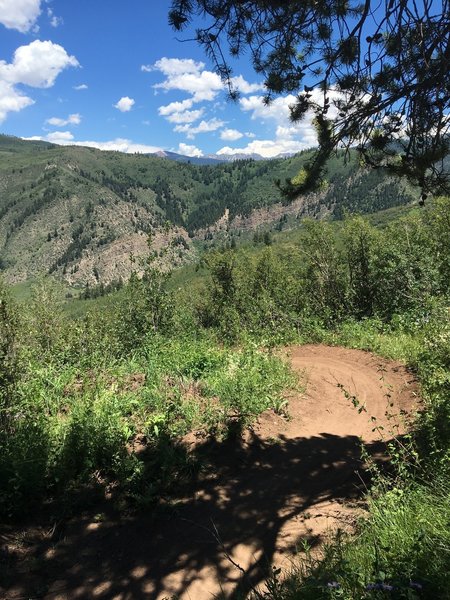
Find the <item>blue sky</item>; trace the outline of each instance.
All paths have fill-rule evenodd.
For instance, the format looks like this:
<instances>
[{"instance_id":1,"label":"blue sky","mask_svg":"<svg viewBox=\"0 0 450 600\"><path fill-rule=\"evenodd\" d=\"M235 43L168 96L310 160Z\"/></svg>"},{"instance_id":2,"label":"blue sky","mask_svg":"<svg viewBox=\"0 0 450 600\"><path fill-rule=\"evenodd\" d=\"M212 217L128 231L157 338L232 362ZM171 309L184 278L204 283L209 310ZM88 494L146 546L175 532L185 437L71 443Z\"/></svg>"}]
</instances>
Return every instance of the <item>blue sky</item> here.
<instances>
[{"instance_id":1,"label":"blue sky","mask_svg":"<svg viewBox=\"0 0 450 600\"><path fill-rule=\"evenodd\" d=\"M269 108L262 104L264 89L245 57L233 64L235 82L241 93L238 103L230 102L220 80L195 42L178 40L166 21L170 3L166 0L130 0L126 2L114 0L0 0L0 132L25 138L42 139L64 144L80 144L131 152L148 152L165 149L193 156L211 153L254 152L270 157L285 152L293 152L315 145L315 135L309 119L294 126L289 121L289 106L294 100L292 96L278 97Z\"/></svg>"}]
</instances>

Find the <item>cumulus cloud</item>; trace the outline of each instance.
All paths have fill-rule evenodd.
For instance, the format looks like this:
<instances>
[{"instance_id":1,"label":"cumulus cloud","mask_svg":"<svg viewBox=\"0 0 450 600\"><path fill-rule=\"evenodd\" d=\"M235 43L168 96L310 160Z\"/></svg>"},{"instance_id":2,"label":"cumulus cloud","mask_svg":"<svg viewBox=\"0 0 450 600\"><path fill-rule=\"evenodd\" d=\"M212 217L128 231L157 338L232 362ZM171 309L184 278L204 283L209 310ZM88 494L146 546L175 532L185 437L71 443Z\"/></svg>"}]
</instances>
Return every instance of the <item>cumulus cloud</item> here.
<instances>
[{"instance_id":1,"label":"cumulus cloud","mask_svg":"<svg viewBox=\"0 0 450 600\"><path fill-rule=\"evenodd\" d=\"M75 57L69 55L63 47L50 41L44 41L36 40L26 46L22 46L16 49L12 63L9 64L2 60L0 62L0 79L8 83L15 84L19 83L38 88L49 88L53 86L58 75L65 69L69 67L78 67L79 63Z\"/></svg>"},{"instance_id":2,"label":"cumulus cloud","mask_svg":"<svg viewBox=\"0 0 450 600\"><path fill-rule=\"evenodd\" d=\"M225 129L220 133L220 137L222 140L229 141L235 141L243 137L243 134L237 130L233 129Z\"/></svg>"},{"instance_id":3,"label":"cumulus cloud","mask_svg":"<svg viewBox=\"0 0 450 600\"><path fill-rule=\"evenodd\" d=\"M217 155L228 155L237 153L254 154L258 154L266 158L272 158L281 154L289 154L298 152L306 148L311 147L299 141L295 140L254 140L244 147L237 148L233 148L226 146L217 151Z\"/></svg>"},{"instance_id":4,"label":"cumulus cloud","mask_svg":"<svg viewBox=\"0 0 450 600\"><path fill-rule=\"evenodd\" d=\"M184 143L180 143L177 150L178 153L186 156L193 157L201 157L203 156L203 152L198 148L192 145L189 145Z\"/></svg>"},{"instance_id":5,"label":"cumulus cloud","mask_svg":"<svg viewBox=\"0 0 450 600\"><path fill-rule=\"evenodd\" d=\"M205 100L209 101L214 99L219 91L224 90L225 86L218 74L211 71L205 70L205 64L191 59L183 59L163 57L152 65L142 65L141 70L148 72L154 70L161 71L166 77L166 81L154 85L154 89L173 90L178 90L187 92L192 94L195 102ZM252 84L246 81L242 75L231 78L232 85L239 91L244 94L252 93L263 90L265 86L256 83Z\"/></svg>"},{"instance_id":6,"label":"cumulus cloud","mask_svg":"<svg viewBox=\"0 0 450 600\"><path fill-rule=\"evenodd\" d=\"M135 103L135 100L126 96L127 97L123 97L113 106L116 108L120 111L123 112L129 112Z\"/></svg>"},{"instance_id":7,"label":"cumulus cloud","mask_svg":"<svg viewBox=\"0 0 450 600\"><path fill-rule=\"evenodd\" d=\"M79 91L88 89L88 85L84 84L79 84L81 85L74 86L73 89L77 91Z\"/></svg>"},{"instance_id":8,"label":"cumulus cloud","mask_svg":"<svg viewBox=\"0 0 450 600\"><path fill-rule=\"evenodd\" d=\"M24 33L28 32L34 25L41 11L41 0L0 0L0 21L6 28L18 30L19 32Z\"/></svg>"},{"instance_id":9,"label":"cumulus cloud","mask_svg":"<svg viewBox=\"0 0 450 600\"><path fill-rule=\"evenodd\" d=\"M183 92L191 96L181 101L172 102L159 108L159 114L173 123L179 123L187 122L187 118L194 117L195 111L187 112L197 103L215 101L218 95L226 90L226 86L217 74L205 69L205 64L191 59L184 59L163 57L152 65L142 65L141 70L146 72L155 71L160 71L165 77L164 81L153 85L155 90ZM232 79L233 84L242 94L252 93L263 89L262 85L249 83L240 75ZM190 140L198 133L218 129L204 129L205 125L200 124L201 129L195 132L195 128L185 128L177 127L174 131L186 133ZM202 113L197 115L197 119L203 116L203 108ZM213 119L207 123L213 123Z\"/></svg>"},{"instance_id":10,"label":"cumulus cloud","mask_svg":"<svg viewBox=\"0 0 450 600\"><path fill-rule=\"evenodd\" d=\"M239 102L242 110L246 112L251 112L251 118L263 120L272 119L281 124L290 123L290 112L289 107L295 103L296 99L294 95L291 94L286 96L275 98L268 106L264 102L264 97L254 95L245 98L241 98Z\"/></svg>"},{"instance_id":11,"label":"cumulus cloud","mask_svg":"<svg viewBox=\"0 0 450 600\"><path fill-rule=\"evenodd\" d=\"M158 70L160 71L169 77L172 76L181 75L189 73L197 73L204 69L205 65L203 62L198 62L191 59L181 59L164 57L155 62L153 66L146 66L150 70Z\"/></svg>"},{"instance_id":12,"label":"cumulus cloud","mask_svg":"<svg viewBox=\"0 0 450 600\"><path fill-rule=\"evenodd\" d=\"M47 14L50 20L50 25L55 28L63 24L63 18L59 17L56 16L51 8L47 8Z\"/></svg>"},{"instance_id":13,"label":"cumulus cloud","mask_svg":"<svg viewBox=\"0 0 450 600\"><path fill-rule=\"evenodd\" d=\"M74 137L72 133L68 131L54 131L56 132L49 133L46 137L47 141L49 141L58 144L64 144L69 143L73 141Z\"/></svg>"},{"instance_id":14,"label":"cumulus cloud","mask_svg":"<svg viewBox=\"0 0 450 600\"><path fill-rule=\"evenodd\" d=\"M260 120L264 122L272 122L276 125L275 140L254 140L246 148L238 150L245 152L255 152L266 157L271 157L283 153L291 153L300 151L317 145L317 136L313 123L314 115L312 111L308 112L303 120L294 124L290 120L290 106L294 105L296 101L295 96L291 95L276 98L268 105L264 104L263 96L253 95L240 100L241 109L245 112L250 112L252 120ZM319 104L323 102L323 94L318 90L314 90L312 100ZM328 116L333 119L337 114L337 108L331 104ZM342 96L336 91L330 91L328 95L332 101Z\"/></svg>"},{"instance_id":15,"label":"cumulus cloud","mask_svg":"<svg viewBox=\"0 0 450 600\"><path fill-rule=\"evenodd\" d=\"M17 90L10 84L2 81L0 81L0 123L4 121L9 112L17 112L28 106L34 104L34 100L28 97Z\"/></svg>"},{"instance_id":16,"label":"cumulus cloud","mask_svg":"<svg viewBox=\"0 0 450 600\"><path fill-rule=\"evenodd\" d=\"M170 122L179 124L182 123L192 123L202 117L204 113L204 109L199 109L199 110L179 112L175 112L167 116L167 120Z\"/></svg>"},{"instance_id":17,"label":"cumulus cloud","mask_svg":"<svg viewBox=\"0 0 450 600\"><path fill-rule=\"evenodd\" d=\"M174 113L182 112L191 108L192 108L193 104L194 103L192 99L186 99L182 101L176 101L164 106L159 107L158 111L161 116L167 116Z\"/></svg>"},{"instance_id":18,"label":"cumulus cloud","mask_svg":"<svg viewBox=\"0 0 450 600\"><path fill-rule=\"evenodd\" d=\"M45 136L34 136L22 139L32 140L50 141L57 144L64 145L73 145L96 148L101 150L116 151L127 153L152 153L160 151L162 149L159 147L136 143L130 140L122 138L117 138L113 140L101 142L102 141L78 141L73 139L73 135L69 131L65 132L53 132Z\"/></svg>"},{"instance_id":19,"label":"cumulus cloud","mask_svg":"<svg viewBox=\"0 0 450 600\"><path fill-rule=\"evenodd\" d=\"M263 84L254 83L252 84L248 82L244 79L242 75L231 77L231 82L233 86L236 90L242 94L248 94L253 93L259 91L263 91L265 88Z\"/></svg>"},{"instance_id":20,"label":"cumulus cloud","mask_svg":"<svg viewBox=\"0 0 450 600\"><path fill-rule=\"evenodd\" d=\"M81 120L80 114L76 113L75 114L71 114L65 119L54 117L47 119L46 123L53 126L62 127L69 125L76 125L80 124Z\"/></svg>"},{"instance_id":21,"label":"cumulus cloud","mask_svg":"<svg viewBox=\"0 0 450 600\"><path fill-rule=\"evenodd\" d=\"M66 52L64 48L49 41L43 41L36 40L28 45L17 48L11 63L0 59L0 121L4 120L9 112L17 112L34 103L34 100L23 94L16 86L22 84L38 88L48 88L53 86L58 75L66 68L79 66L77 59Z\"/></svg>"},{"instance_id":22,"label":"cumulus cloud","mask_svg":"<svg viewBox=\"0 0 450 600\"><path fill-rule=\"evenodd\" d=\"M208 121L202 120L198 125L194 127L189 124L181 125L177 125L174 130L176 132L185 133L188 139L194 139L198 133L205 133L214 131L218 129L223 126L225 122L215 118Z\"/></svg>"},{"instance_id":23,"label":"cumulus cloud","mask_svg":"<svg viewBox=\"0 0 450 600\"><path fill-rule=\"evenodd\" d=\"M192 95L192 102L210 101L214 100L219 92L223 89L223 83L220 78L216 73L202 69L204 65L203 63L197 63L190 59L168 59L164 58L154 64L155 66L166 75L165 81L154 85L154 89L161 89L166 91L175 90L186 92Z\"/></svg>"}]
</instances>

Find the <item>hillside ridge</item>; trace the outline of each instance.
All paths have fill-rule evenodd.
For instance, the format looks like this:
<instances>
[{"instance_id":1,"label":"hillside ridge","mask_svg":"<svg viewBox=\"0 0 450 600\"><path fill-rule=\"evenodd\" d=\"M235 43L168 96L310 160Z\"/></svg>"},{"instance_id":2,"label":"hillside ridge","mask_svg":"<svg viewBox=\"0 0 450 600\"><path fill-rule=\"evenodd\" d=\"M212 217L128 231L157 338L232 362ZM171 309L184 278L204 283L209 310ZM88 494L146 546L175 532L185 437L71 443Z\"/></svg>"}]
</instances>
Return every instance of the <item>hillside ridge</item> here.
<instances>
[{"instance_id":1,"label":"hillside ridge","mask_svg":"<svg viewBox=\"0 0 450 600\"><path fill-rule=\"evenodd\" d=\"M126 154L76 146L65 146L21 140L10 136L0 136L0 268L8 282L17 283L50 273L72 286L82 287L127 278L135 266L135 259L149 254L148 236L151 235L151 252L164 268L177 266L194 259L201 244L210 243L221 230L232 236L261 227L282 228L288 216L294 222L304 216L319 218L327 216L340 218L345 211L366 213L414 201L415 192L403 183L398 183L376 171L361 170L354 158L346 163L339 157L330 162L327 174L327 184L321 192L300 197L290 204L283 198L273 181L294 176L311 154L304 152L292 157L257 161L250 159L213 165L197 165L144 154ZM226 210L229 216L225 223L222 217Z\"/></svg>"}]
</instances>

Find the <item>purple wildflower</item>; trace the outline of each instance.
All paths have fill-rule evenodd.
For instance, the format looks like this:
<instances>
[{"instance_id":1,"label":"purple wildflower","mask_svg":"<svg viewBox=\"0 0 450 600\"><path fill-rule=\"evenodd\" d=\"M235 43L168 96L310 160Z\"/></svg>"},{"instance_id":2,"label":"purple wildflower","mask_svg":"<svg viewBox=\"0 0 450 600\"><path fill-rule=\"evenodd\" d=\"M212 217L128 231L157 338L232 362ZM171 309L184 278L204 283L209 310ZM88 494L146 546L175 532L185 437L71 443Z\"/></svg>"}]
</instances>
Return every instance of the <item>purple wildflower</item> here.
<instances>
[{"instance_id":1,"label":"purple wildflower","mask_svg":"<svg viewBox=\"0 0 450 600\"><path fill-rule=\"evenodd\" d=\"M327 587L332 589L336 589L340 588L340 584L338 582L334 581L327 583Z\"/></svg>"},{"instance_id":2,"label":"purple wildflower","mask_svg":"<svg viewBox=\"0 0 450 600\"><path fill-rule=\"evenodd\" d=\"M370 583L365 587L366 591L371 591L380 590L390 592L394 590L395 588L392 584L382 583L378 582L380 583Z\"/></svg>"},{"instance_id":3,"label":"purple wildflower","mask_svg":"<svg viewBox=\"0 0 450 600\"><path fill-rule=\"evenodd\" d=\"M381 584L377 583L369 583L366 587L365 589L368 591L378 590L381 589Z\"/></svg>"},{"instance_id":4,"label":"purple wildflower","mask_svg":"<svg viewBox=\"0 0 450 600\"><path fill-rule=\"evenodd\" d=\"M419 584L421 583L411 581L409 584L409 587L416 590L422 590L423 588L422 584Z\"/></svg>"}]
</instances>

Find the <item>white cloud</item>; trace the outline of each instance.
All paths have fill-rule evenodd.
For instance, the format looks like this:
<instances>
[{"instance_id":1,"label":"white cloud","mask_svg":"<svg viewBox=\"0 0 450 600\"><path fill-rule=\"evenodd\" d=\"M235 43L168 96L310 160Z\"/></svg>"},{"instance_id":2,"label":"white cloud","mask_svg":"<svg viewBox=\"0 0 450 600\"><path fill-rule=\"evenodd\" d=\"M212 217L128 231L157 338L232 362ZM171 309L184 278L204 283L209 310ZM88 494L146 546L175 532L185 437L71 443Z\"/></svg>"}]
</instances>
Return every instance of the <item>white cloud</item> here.
<instances>
[{"instance_id":1,"label":"white cloud","mask_svg":"<svg viewBox=\"0 0 450 600\"><path fill-rule=\"evenodd\" d=\"M15 89L11 84L0 81L0 123L4 121L9 112L17 112L28 106L34 104L34 100L33 100Z\"/></svg>"},{"instance_id":2,"label":"white cloud","mask_svg":"<svg viewBox=\"0 0 450 600\"><path fill-rule=\"evenodd\" d=\"M183 59L162 57L159 61L158 59L153 66L147 65L145 70L159 70L167 76L174 76L189 73L199 73L206 65L202 62L197 62L192 59Z\"/></svg>"},{"instance_id":3,"label":"white cloud","mask_svg":"<svg viewBox=\"0 0 450 600\"><path fill-rule=\"evenodd\" d=\"M156 89L171 90L178 90L187 92L193 94L193 98L195 102L205 100L210 101L214 99L219 91L224 90L226 87L217 73L208 70L204 70L205 64L201 62L197 62L191 59L172 59L165 57L155 62L154 66L148 65L142 65L141 70L146 71L159 70L166 76L166 80L153 86ZM246 81L241 74L230 79L232 84L238 91L244 94L253 93L264 89L263 84L252 84Z\"/></svg>"},{"instance_id":4,"label":"white cloud","mask_svg":"<svg viewBox=\"0 0 450 600\"><path fill-rule=\"evenodd\" d=\"M45 122L53 126L63 127L69 125L76 125L80 124L81 120L81 116L77 113L71 114L65 119L54 117L47 119Z\"/></svg>"},{"instance_id":5,"label":"white cloud","mask_svg":"<svg viewBox=\"0 0 450 600\"><path fill-rule=\"evenodd\" d=\"M63 18L59 17L56 16L51 8L47 8L47 14L50 20L50 25L55 28L63 24Z\"/></svg>"},{"instance_id":6,"label":"white cloud","mask_svg":"<svg viewBox=\"0 0 450 600\"><path fill-rule=\"evenodd\" d=\"M142 65L141 70L146 72L159 71L165 75L165 80L152 86L156 90L185 92L189 97L181 101L175 101L159 107L159 115L176 124L174 131L178 133L185 133L188 139L194 139L196 134L214 131L223 126L225 122L215 118L201 121L195 128L190 124L203 116L205 112L205 107L195 111L190 109L197 103L216 101L218 94L226 91L226 86L217 73L205 69L205 64L191 59L184 59L163 57L152 65ZM244 94L251 93L264 89L262 85L249 83L240 75L232 79L232 84ZM229 129L222 132L222 140L235 141L244 135L235 130ZM215 104L213 108L218 108Z\"/></svg>"},{"instance_id":7,"label":"white cloud","mask_svg":"<svg viewBox=\"0 0 450 600\"><path fill-rule=\"evenodd\" d=\"M251 117L253 120L258 119L263 120L272 119L281 124L290 123L290 112L289 107L295 103L296 99L295 95L290 95L276 98L268 105L264 104L264 100L263 96L258 96L254 95L247 98L241 98L239 102L242 110L248 112L252 112Z\"/></svg>"},{"instance_id":8,"label":"white cloud","mask_svg":"<svg viewBox=\"0 0 450 600\"><path fill-rule=\"evenodd\" d=\"M117 138L113 140L104 142L90 141L86 141L74 142L75 145L94 147L103 150L112 150L127 153L153 153L161 150L161 148L159 147L135 143L130 140L121 138Z\"/></svg>"},{"instance_id":9,"label":"white cloud","mask_svg":"<svg viewBox=\"0 0 450 600\"><path fill-rule=\"evenodd\" d=\"M253 151L267 157L286 152L297 152L317 145L317 138L316 131L313 125L314 114L310 110L305 116L303 120L294 124L290 120L290 107L296 103L296 97L292 95L276 98L268 105L264 104L263 96L253 96L240 99L241 109L246 112L251 112L251 120L272 121L276 124L275 140L256 140L248 145L244 152ZM313 90L312 100L320 105L323 101L323 93L318 90ZM331 103L328 116L333 119L338 112L335 106ZM342 96L336 91L330 91L328 95L332 101Z\"/></svg>"},{"instance_id":10,"label":"white cloud","mask_svg":"<svg viewBox=\"0 0 450 600\"><path fill-rule=\"evenodd\" d=\"M184 143L180 143L177 150L178 153L186 156L193 157L201 157L203 156L203 152L198 148L192 145L188 145Z\"/></svg>"},{"instance_id":11,"label":"white cloud","mask_svg":"<svg viewBox=\"0 0 450 600\"><path fill-rule=\"evenodd\" d=\"M123 112L129 112L135 103L135 100L126 96L127 97L123 97L113 106L116 108L120 111Z\"/></svg>"},{"instance_id":12,"label":"white cloud","mask_svg":"<svg viewBox=\"0 0 450 600\"><path fill-rule=\"evenodd\" d=\"M177 125L173 131L181 133L186 133L187 139L194 139L196 134L201 133L211 132L216 130L223 126L225 122L215 118L208 121L202 120L197 126L193 127L189 124L183 125Z\"/></svg>"},{"instance_id":13,"label":"white cloud","mask_svg":"<svg viewBox=\"0 0 450 600\"><path fill-rule=\"evenodd\" d=\"M31 87L46 88L53 86L58 75L66 68L70 66L80 66L75 56L69 56L63 47L48 41L43 42L36 40L28 45L17 48L12 63L0 59L0 121L4 120L9 112L17 112L34 103L34 100L25 95L14 86L17 84L24 84Z\"/></svg>"},{"instance_id":14,"label":"white cloud","mask_svg":"<svg viewBox=\"0 0 450 600\"><path fill-rule=\"evenodd\" d=\"M288 153L295 153L310 147L312 146L303 143L303 142L295 140L254 140L244 147L238 148L233 148L226 146L217 151L217 155L228 155L238 153L252 154L253 153L258 154L266 158L272 158L281 154Z\"/></svg>"},{"instance_id":15,"label":"white cloud","mask_svg":"<svg viewBox=\"0 0 450 600\"><path fill-rule=\"evenodd\" d=\"M217 74L210 71L203 71L199 73L188 72L174 75L170 75L163 83L153 85L155 89L162 89L167 91L174 90L183 91L192 94L193 102L210 101L215 99L217 95L223 88L223 84L220 78Z\"/></svg>"},{"instance_id":16,"label":"white cloud","mask_svg":"<svg viewBox=\"0 0 450 600\"><path fill-rule=\"evenodd\" d=\"M153 70L160 70L166 77L164 82L153 85L154 89L161 89L166 91L173 90L183 91L192 95L191 102L212 101L223 88L223 83L220 78L216 73L210 71L204 70L205 65L201 62L197 62L191 59L172 59L164 57L153 64Z\"/></svg>"},{"instance_id":17,"label":"white cloud","mask_svg":"<svg viewBox=\"0 0 450 600\"><path fill-rule=\"evenodd\" d=\"M0 0L0 21L6 28L15 29L23 33L30 31L37 19L41 11L40 6L42 0Z\"/></svg>"},{"instance_id":18,"label":"white cloud","mask_svg":"<svg viewBox=\"0 0 450 600\"><path fill-rule=\"evenodd\" d=\"M241 75L230 78L233 86L237 89L237 91L243 94L247 94L252 93L259 91L263 91L266 87L262 84L253 83L255 84L248 83Z\"/></svg>"},{"instance_id":19,"label":"white cloud","mask_svg":"<svg viewBox=\"0 0 450 600\"><path fill-rule=\"evenodd\" d=\"M233 129L225 129L220 133L220 137L222 140L229 141L235 141L243 137L243 134L237 130Z\"/></svg>"},{"instance_id":20,"label":"white cloud","mask_svg":"<svg viewBox=\"0 0 450 600\"><path fill-rule=\"evenodd\" d=\"M192 108L193 104L194 103L192 99L186 99L180 102L176 101L164 106L159 107L158 112L161 116L166 116L178 112L182 112L191 108Z\"/></svg>"},{"instance_id":21,"label":"white cloud","mask_svg":"<svg viewBox=\"0 0 450 600\"><path fill-rule=\"evenodd\" d=\"M167 105L159 107L158 112L160 116L164 116L169 122L178 124L185 123L191 123L202 117L204 113L204 108L192 111L189 110L194 103L192 99L184 99L186 100L173 102Z\"/></svg>"},{"instance_id":22,"label":"white cloud","mask_svg":"<svg viewBox=\"0 0 450 600\"><path fill-rule=\"evenodd\" d=\"M52 142L58 144L64 144L73 142L74 137L72 133L68 131L54 131L56 132L49 133L46 137L47 141Z\"/></svg>"},{"instance_id":23,"label":"white cloud","mask_svg":"<svg viewBox=\"0 0 450 600\"><path fill-rule=\"evenodd\" d=\"M50 23L52 27L56 28L62 24L63 24L63 20L61 17L53 16L50 22Z\"/></svg>"},{"instance_id":24,"label":"white cloud","mask_svg":"<svg viewBox=\"0 0 450 600\"><path fill-rule=\"evenodd\" d=\"M84 84L79 84L81 85L74 86L73 89L77 91L79 91L88 89L88 85Z\"/></svg>"},{"instance_id":25,"label":"white cloud","mask_svg":"<svg viewBox=\"0 0 450 600\"><path fill-rule=\"evenodd\" d=\"M175 112L167 116L167 120L170 122L179 124L182 123L191 123L197 120L202 117L204 113L204 109L199 109L199 110L179 112Z\"/></svg>"},{"instance_id":26,"label":"white cloud","mask_svg":"<svg viewBox=\"0 0 450 600\"><path fill-rule=\"evenodd\" d=\"M230 155L234 154L238 152L242 152L242 150L229 147L230 146L225 146L216 152L217 155Z\"/></svg>"},{"instance_id":27,"label":"white cloud","mask_svg":"<svg viewBox=\"0 0 450 600\"><path fill-rule=\"evenodd\" d=\"M102 150L113 151L117 151L125 153L153 153L161 150L161 148L159 147L135 143L130 140L121 138L117 138L113 140L101 142L97 141L78 141L74 140L71 132L53 132L45 136L34 136L22 139L31 140L35 140L50 141L62 145L73 145L96 148Z\"/></svg>"},{"instance_id":28,"label":"white cloud","mask_svg":"<svg viewBox=\"0 0 450 600\"><path fill-rule=\"evenodd\" d=\"M0 79L12 84L21 83L32 87L41 88L49 88L53 86L58 75L65 69L70 66L75 67L79 66L77 59L73 56L68 55L65 49L61 46L50 41L44 41L36 40L28 45L17 48L14 54L13 62L9 64L4 61L0 61Z\"/></svg>"}]
</instances>

